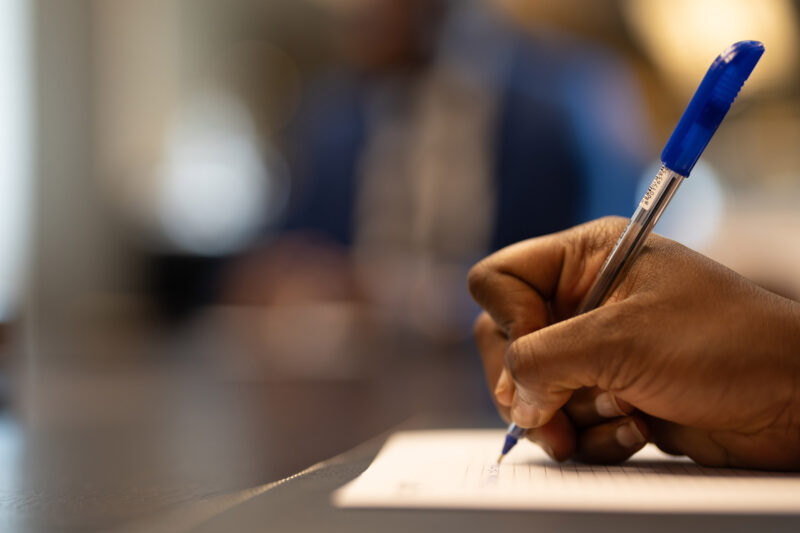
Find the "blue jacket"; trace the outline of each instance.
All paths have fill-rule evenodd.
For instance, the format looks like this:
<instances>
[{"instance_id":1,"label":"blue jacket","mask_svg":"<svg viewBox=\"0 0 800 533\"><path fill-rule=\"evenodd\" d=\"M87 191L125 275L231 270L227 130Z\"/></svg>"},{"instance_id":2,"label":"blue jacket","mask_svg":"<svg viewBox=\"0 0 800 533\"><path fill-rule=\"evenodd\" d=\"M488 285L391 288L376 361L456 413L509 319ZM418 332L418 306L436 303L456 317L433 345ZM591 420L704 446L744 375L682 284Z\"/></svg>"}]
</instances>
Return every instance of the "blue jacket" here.
<instances>
[{"instance_id":1,"label":"blue jacket","mask_svg":"<svg viewBox=\"0 0 800 533\"><path fill-rule=\"evenodd\" d=\"M625 69L607 55L561 42L535 42L526 37L515 39L500 87L500 110L494 133L495 216L491 249L496 249L527 238L564 229L575 224L607 214L630 216L635 202L635 183L645 163L640 156L643 141L638 96ZM293 190L286 230L314 230L345 246L353 244L358 159L365 141L365 97L370 82L351 76L336 76L316 85L310 92L294 133L290 159Z\"/></svg>"}]
</instances>

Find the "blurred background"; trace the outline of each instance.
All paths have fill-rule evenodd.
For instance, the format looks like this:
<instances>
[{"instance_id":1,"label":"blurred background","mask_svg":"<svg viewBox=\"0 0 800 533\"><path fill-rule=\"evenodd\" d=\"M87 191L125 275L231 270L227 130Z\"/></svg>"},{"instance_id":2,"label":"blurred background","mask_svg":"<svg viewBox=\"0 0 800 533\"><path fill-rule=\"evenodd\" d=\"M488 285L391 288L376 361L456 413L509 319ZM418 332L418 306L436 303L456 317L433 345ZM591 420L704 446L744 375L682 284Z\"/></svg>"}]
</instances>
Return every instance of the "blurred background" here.
<instances>
[{"instance_id":1,"label":"blurred background","mask_svg":"<svg viewBox=\"0 0 800 533\"><path fill-rule=\"evenodd\" d=\"M767 52L657 231L711 256L761 284L792 299L800 296L800 154L799 1L783 0L18 0L0 0L0 333L0 522L9 527L111 527L183 505L280 479L421 414L497 423L470 335L476 311L465 289L469 265L501 246L608 214L628 216L657 169L659 152L710 62L731 43L748 38L763 41Z\"/></svg>"}]
</instances>

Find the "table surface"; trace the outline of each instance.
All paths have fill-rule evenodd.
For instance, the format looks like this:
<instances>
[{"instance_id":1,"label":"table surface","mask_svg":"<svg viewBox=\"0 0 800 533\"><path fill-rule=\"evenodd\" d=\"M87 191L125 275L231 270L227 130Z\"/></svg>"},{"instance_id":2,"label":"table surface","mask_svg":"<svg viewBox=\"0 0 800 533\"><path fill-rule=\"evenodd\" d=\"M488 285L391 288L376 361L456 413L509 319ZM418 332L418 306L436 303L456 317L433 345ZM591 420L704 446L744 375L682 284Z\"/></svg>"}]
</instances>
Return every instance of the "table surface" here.
<instances>
[{"instance_id":1,"label":"table surface","mask_svg":"<svg viewBox=\"0 0 800 533\"><path fill-rule=\"evenodd\" d=\"M183 531L266 489L270 484L351 448L432 407L471 411L493 412L478 367L477 356L461 349L448 353L408 343L388 342L369 348L350 374L294 376L274 369L295 354L273 354L276 365L264 364L262 371L230 375L227 371L235 355L230 342L214 345L205 337L189 345L166 344L160 351L140 351L126 358L115 344L89 360L51 359L38 366L36 375L14 375L8 404L0 409L0 531L107 531L112 530ZM204 359L202 348L214 354ZM112 362L105 356L117 350Z\"/></svg>"},{"instance_id":2,"label":"table surface","mask_svg":"<svg viewBox=\"0 0 800 533\"><path fill-rule=\"evenodd\" d=\"M710 531L800 531L800 516L698 515L542 512L526 511L430 510L369 510L337 509L330 504L330 493L365 470L385 440L385 436L374 439L351 451L319 464L286 480L240 496L241 501L194 528L199 533L226 531L252 532L259 531L294 531L359 532L363 531L408 532L474 531L507 530L534 530L538 532L605 531L613 532Z\"/></svg>"},{"instance_id":3,"label":"table surface","mask_svg":"<svg viewBox=\"0 0 800 533\"><path fill-rule=\"evenodd\" d=\"M310 531L393 531L490 530L515 527L542 531L601 530L625 531L708 530L800 530L797 517L633 516L518 512L337 510L330 505L330 493L365 469L377 452L386 433L418 413L444 413L404 424L405 429L440 427L500 427L487 392L477 355L470 343L446 349L411 340L405 335L377 335L374 328L357 327L357 342L344 342L327 354L289 341L285 346L242 345L242 329L261 335L264 322L226 315L199 323L196 331L175 341L144 343L138 330L130 335L136 342L91 337L72 352L34 361L37 373L15 375L10 405L0 415L0 531ZM300 375L293 372L322 366L337 369L336 373ZM316 325L299 332L316 331L331 318L324 313ZM220 325L234 323L228 334L219 334ZM375 337L363 342L363 330Z\"/></svg>"},{"instance_id":4,"label":"table surface","mask_svg":"<svg viewBox=\"0 0 800 533\"><path fill-rule=\"evenodd\" d=\"M229 439L209 442L212 452L198 445L198 457L188 453L187 436L180 430L174 436L174 454L165 453L165 436L157 433L150 442L142 437L146 432L135 431L109 435L109 431L76 430L23 435L15 421L1 417L0 426L0 494L0 529L9 531L96 530L132 533L166 531L348 531L479 531L536 527L536 531L657 531L799 531L800 516L627 515L586 513L428 510L338 510L330 504L330 493L364 471L394 427L342 454L277 481L269 481L265 464L275 456L265 453L261 456ZM400 429L443 427L497 427L496 419L469 415L453 416L443 414L414 418L401 425ZM242 451L250 453L245 461L231 459ZM316 390L330 398L330 391ZM121 444L129 440L133 450ZM188 463L176 460L188 455ZM265 444L257 435L252 441ZM211 460L211 464L202 469L202 463ZM244 470L230 473L233 466Z\"/></svg>"}]
</instances>

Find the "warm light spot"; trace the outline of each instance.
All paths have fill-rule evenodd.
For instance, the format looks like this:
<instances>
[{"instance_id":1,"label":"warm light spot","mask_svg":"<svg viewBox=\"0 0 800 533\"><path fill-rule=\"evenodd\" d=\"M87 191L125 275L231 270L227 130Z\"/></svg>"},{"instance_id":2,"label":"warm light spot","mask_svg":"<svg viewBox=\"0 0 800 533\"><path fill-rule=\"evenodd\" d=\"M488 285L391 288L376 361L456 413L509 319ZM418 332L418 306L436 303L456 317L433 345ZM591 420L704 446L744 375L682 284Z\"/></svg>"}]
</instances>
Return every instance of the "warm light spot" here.
<instances>
[{"instance_id":1,"label":"warm light spot","mask_svg":"<svg viewBox=\"0 0 800 533\"><path fill-rule=\"evenodd\" d=\"M669 84L684 96L691 94L715 57L732 43L743 40L757 40L764 43L766 51L764 56L748 82L744 97L763 90L776 89L792 81L798 60L799 43L795 9L789 0L627 0L622 5L624 14L634 34L652 60L663 72Z\"/></svg>"}]
</instances>

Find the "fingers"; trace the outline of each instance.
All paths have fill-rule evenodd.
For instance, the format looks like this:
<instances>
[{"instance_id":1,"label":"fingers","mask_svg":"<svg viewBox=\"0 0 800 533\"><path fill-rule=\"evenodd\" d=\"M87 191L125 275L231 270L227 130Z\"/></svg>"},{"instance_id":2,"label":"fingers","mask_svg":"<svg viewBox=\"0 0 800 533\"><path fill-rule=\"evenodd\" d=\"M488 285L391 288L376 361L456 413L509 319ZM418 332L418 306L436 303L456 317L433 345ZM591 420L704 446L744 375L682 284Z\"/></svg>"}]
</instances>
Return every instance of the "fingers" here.
<instances>
[{"instance_id":1,"label":"fingers","mask_svg":"<svg viewBox=\"0 0 800 533\"><path fill-rule=\"evenodd\" d=\"M562 232L524 241L508 247L481 261L470 272L468 281L470 291L474 298L490 315L511 340L539 329L553 321L571 316L584 293L588 290L596 274L625 225L625 219L608 218Z\"/></svg>"},{"instance_id":2,"label":"fingers","mask_svg":"<svg viewBox=\"0 0 800 533\"><path fill-rule=\"evenodd\" d=\"M562 461L571 458L587 462L610 463L623 461L638 450L645 443L646 427L626 426L634 419L627 416L633 411L633 407L609 392L594 388L584 388L576 391L565 406L565 412L557 411L548 422L527 432L527 438L536 443L555 460ZM475 323L475 333L490 390L494 389L494 399L499 409L506 419L516 393L510 376L503 366L505 352L508 342L501 330L487 314L482 314Z\"/></svg>"},{"instance_id":3,"label":"fingers","mask_svg":"<svg viewBox=\"0 0 800 533\"><path fill-rule=\"evenodd\" d=\"M540 427L529 430L526 435L528 439L540 445L545 452L557 461L572 459L584 462L608 464L622 462L638 451L647 443L650 433L647 425L640 415L604 417L596 412L583 420L597 420L591 426L579 428L563 411L558 411L547 423ZM587 391L582 399L591 398L591 402L585 402L588 408L582 409L581 413L589 413L588 405L593 405L595 399L602 396L602 391Z\"/></svg>"},{"instance_id":4,"label":"fingers","mask_svg":"<svg viewBox=\"0 0 800 533\"><path fill-rule=\"evenodd\" d=\"M626 350L620 342L620 331L631 332L617 324L606 330L615 316L613 311L594 312L549 326L553 322L571 316L625 225L624 219L605 219L560 233L526 241L504 249L476 265L469 274L469 286L473 297L487 312L476 321L475 331L489 386L499 410L522 427L533 428L527 436L538 443L554 458L563 460L578 452L591 459L614 461L616 457L624 458L644 444L641 430L629 424L632 408L612 395L597 390L579 393L567 406L568 414L559 410L570 400L574 391L597 386L608 390L614 382L609 370ZM597 424L577 436L570 416L582 426ZM604 422L609 416L624 417L610 422Z\"/></svg>"},{"instance_id":5,"label":"fingers","mask_svg":"<svg viewBox=\"0 0 800 533\"><path fill-rule=\"evenodd\" d=\"M546 301L556 284L561 270L563 251L555 236L547 236L516 244L498 252L474 266L470 271L468 278L469 289L476 302L481 305L509 338L514 339L543 327L549 323L549 315ZM539 265L526 277L512 266L519 258L528 256Z\"/></svg>"},{"instance_id":6,"label":"fingers","mask_svg":"<svg viewBox=\"0 0 800 533\"><path fill-rule=\"evenodd\" d=\"M527 437L541 446L550 456L561 462L569 458L585 462L610 464L626 460L646 444L649 433L646 423L638 415L630 416L635 410L631 405L617 398L613 394L596 388L577 390L563 410L556 413L551 420L541 427L529 430Z\"/></svg>"},{"instance_id":7,"label":"fingers","mask_svg":"<svg viewBox=\"0 0 800 533\"><path fill-rule=\"evenodd\" d=\"M488 314L484 312L479 315L474 324L474 334L477 346L479 350L484 367L486 377L490 390L493 390L497 383L504 365L505 350L508 344L508 339Z\"/></svg>"},{"instance_id":8,"label":"fingers","mask_svg":"<svg viewBox=\"0 0 800 533\"><path fill-rule=\"evenodd\" d=\"M648 428L642 419L637 416L630 416L621 418L583 430L578 435L574 459L584 462L609 464L621 462L627 459L639 450L648 442Z\"/></svg>"},{"instance_id":9,"label":"fingers","mask_svg":"<svg viewBox=\"0 0 800 533\"><path fill-rule=\"evenodd\" d=\"M775 442L785 434L785 429L781 428L771 432L754 434L738 431L712 431L688 426L653 417L646 417L646 421L651 433L651 439L661 450L674 455L685 455L701 465L711 467L740 468L751 468L767 470L797 470L796 453L791 446L775 446Z\"/></svg>"},{"instance_id":10,"label":"fingers","mask_svg":"<svg viewBox=\"0 0 800 533\"><path fill-rule=\"evenodd\" d=\"M481 313L474 325L474 334L483 365L488 387L498 408L507 420L508 418L508 410L513 392L513 385L504 369L505 352L508 345L508 340L502 331L487 313Z\"/></svg>"},{"instance_id":11,"label":"fingers","mask_svg":"<svg viewBox=\"0 0 800 533\"><path fill-rule=\"evenodd\" d=\"M509 410L513 401L514 389L514 385L506 368L504 366L494 390L495 401L506 410Z\"/></svg>"},{"instance_id":12,"label":"fingers","mask_svg":"<svg viewBox=\"0 0 800 533\"><path fill-rule=\"evenodd\" d=\"M616 397L613 393L596 388L584 388L576 391L563 409L578 430L574 459L585 462L610 464L624 461L645 445L648 439L649 433L646 423L638 415L630 416L635 410L630 404Z\"/></svg>"},{"instance_id":13,"label":"fingers","mask_svg":"<svg viewBox=\"0 0 800 533\"><path fill-rule=\"evenodd\" d=\"M630 404L616 397L614 393L595 388L586 388L575 391L563 409L575 425L579 428L605 423L610 419L627 416L633 413L634 409Z\"/></svg>"},{"instance_id":14,"label":"fingers","mask_svg":"<svg viewBox=\"0 0 800 533\"><path fill-rule=\"evenodd\" d=\"M579 389L596 387L617 392L624 391L639 374L641 358L628 356L635 351L636 313L632 313L629 304L614 303L606 305L591 312L563 321L520 338L510 344L506 351L506 366L514 382L515 392L511 407L511 419L521 427L537 427L545 423L570 400L573 392ZM611 408L604 397L602 408Z\"/></svg>"},{"instance_id":15,"label":"fingers","mask_svg":"<svg viewBox=\"0 0 800 533\"><path fill-rule=\"evenodd\" d=\"M572 424L568 418L563 412L559 412L546 424L538 428L529 430L526 434L526 438L538 444L549 456L558 461L564 461L572 457L575 452L577 443L577 437L576 432Z\"/></svg>"},{"instance_id":16,"label":"fingers","mask_svg":"<svg viewBox=\"0 0 800 533\"><path fill-rule=\"evenodd\" d=\"M751 465L738 463L720 442L722 433L715 436L713 432L695 428L648 416L647 423L651 430L652 440L662 451L674 455L686 455L701 465L713 467L747 467Z\"/></svg>"},{"instance_id":17,"label":"fingers","mask_svg":"<svg viewBox=\"0 0 800 533\"><path fill-rule=\"evenodd\" d=\"M509 408L512 402L514 391L514 385L504 366L505 351L508 345L508 341L504 334L487 313L482 313L475 322L474 329L476 341L480 352L489 389L494 391L493 397L497 406L504 418L509 419ZM549 422L541 427L530 430L526 435L528 439L540 445L550 456L559 461L565 460L573 454L576 446L576 434L573 425L564 413L559 413Z\"/></svg>"}]
</instances>

